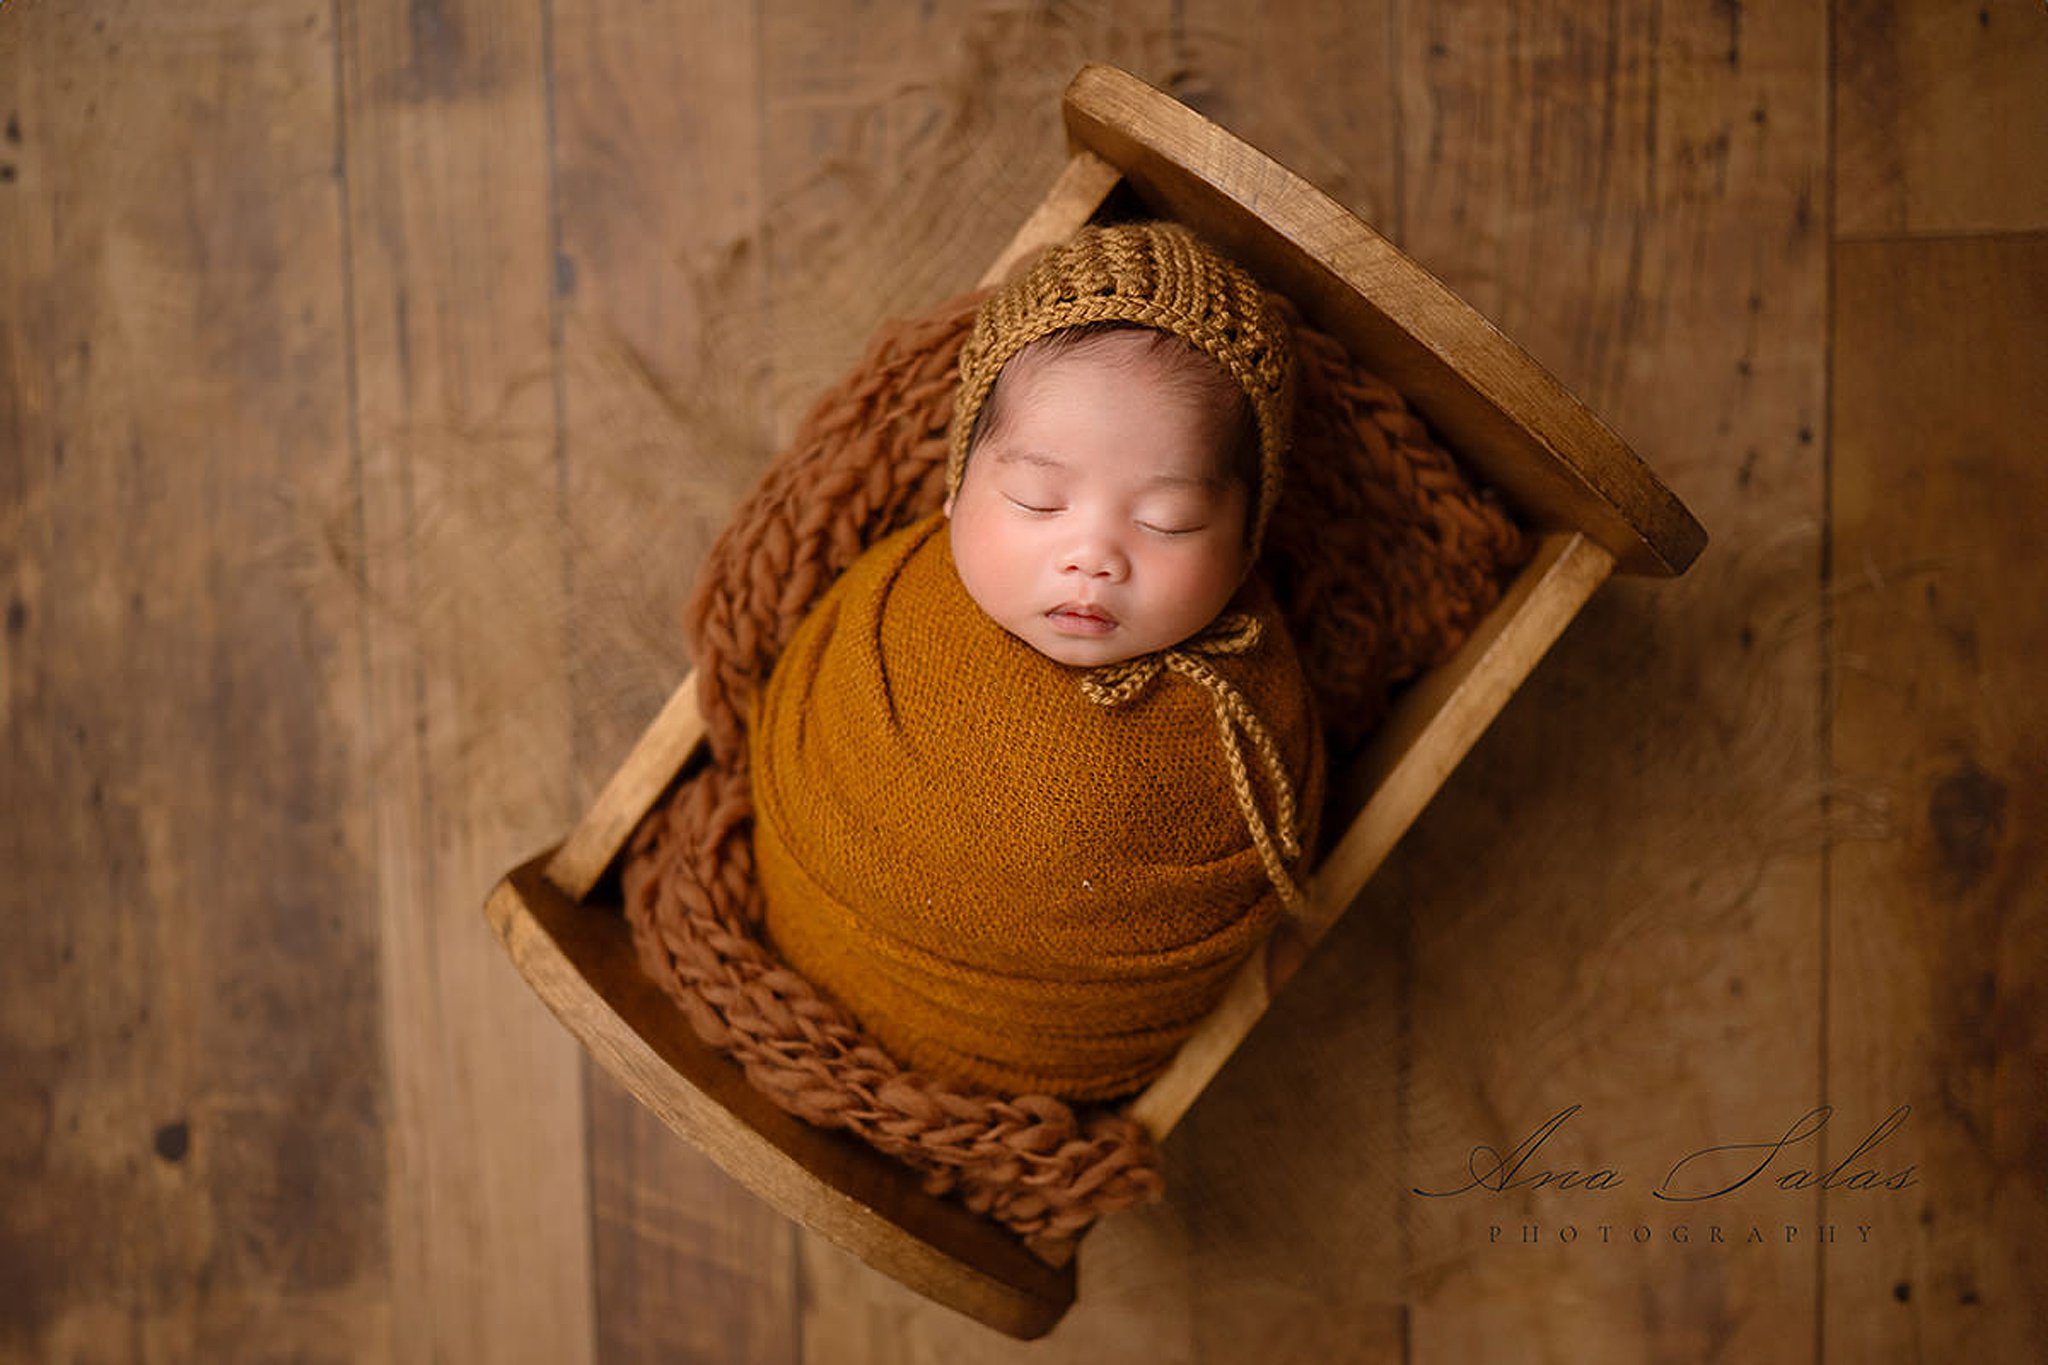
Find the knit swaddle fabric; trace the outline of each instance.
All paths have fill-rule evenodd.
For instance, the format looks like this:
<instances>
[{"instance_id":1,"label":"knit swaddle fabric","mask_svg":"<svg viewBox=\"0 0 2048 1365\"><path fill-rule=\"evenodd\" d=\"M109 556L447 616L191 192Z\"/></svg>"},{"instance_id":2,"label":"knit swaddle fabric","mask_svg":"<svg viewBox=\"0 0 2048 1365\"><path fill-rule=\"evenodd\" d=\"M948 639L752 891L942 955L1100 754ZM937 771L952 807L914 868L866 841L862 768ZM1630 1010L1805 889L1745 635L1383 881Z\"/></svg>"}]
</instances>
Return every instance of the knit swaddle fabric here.
<instances>
[{"instance_id":1,"label":"knit swaddle fabric","mask_svg":"<svg viewBox=\"0 0 2048 1365\"><path fill-rule=\"evenodd\" d=\"M1183 675L1164 671L1116 706L1089 699L1080 669L1045 657L990 618L969 595L952 561L946 518L935 512L876 542L838 578L796 627L757 700L748 740L755 809L754 849L768 935L791 966L846 1005L897 1058L941 1078L1010 1093L1102 1100L1136 1090L1158 1074L1285 907L1248 824L1210 691ZM1298 810L1298 877L1314 849L1326 775L1322 729L1294 646L1273 596L1254 571L1227 608L1257 621L1250 647L1206 660L1265 724ZM1280 800L1269 779L1252 787L1269 819Z\"/></svg>"}]
</instances>

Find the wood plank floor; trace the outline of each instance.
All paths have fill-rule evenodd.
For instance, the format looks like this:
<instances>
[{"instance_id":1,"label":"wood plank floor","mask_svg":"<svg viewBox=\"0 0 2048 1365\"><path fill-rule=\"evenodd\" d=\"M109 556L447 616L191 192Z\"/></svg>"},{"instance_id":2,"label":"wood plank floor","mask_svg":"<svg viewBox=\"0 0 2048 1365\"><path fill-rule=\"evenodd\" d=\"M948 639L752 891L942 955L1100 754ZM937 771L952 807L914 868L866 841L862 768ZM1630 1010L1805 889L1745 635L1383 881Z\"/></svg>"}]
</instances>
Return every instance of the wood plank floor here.
<instances>
[{"instance_id":1,"label":"wood plank floor","mask_svg":"<svg viewBox=\"0 0 2048 1365\"><path fill-rule=\"evenodd\" d=\"M0 858L0 1360L461 1361L2020 1361L2048 1334L2048 538L2048 17L2037 3L1434 2L842 5L694 0L3 0L0 35ZM1086 60L1114 61L1177 95L1315 181L1446 280L1610 420L1700 516L1712 544L1681 580L1616 580L1595 597L1166 1147L1169 1200L1107 1221L1087 1242L1079 1306L1047 1341L1023 1346L926 1302L763 1207L598 1074L512 972L479 913L498 874L565 832L690 665L678 622L696 563L815 393L853 361L874 324L970 284L1061 165L1060 88ZM1521 1146L1525 1164L1474 1189L1472 1167ZM1611 1188L1560 1188L1543 1173L1605 1171Z\"/></svg>"}]
</instances>

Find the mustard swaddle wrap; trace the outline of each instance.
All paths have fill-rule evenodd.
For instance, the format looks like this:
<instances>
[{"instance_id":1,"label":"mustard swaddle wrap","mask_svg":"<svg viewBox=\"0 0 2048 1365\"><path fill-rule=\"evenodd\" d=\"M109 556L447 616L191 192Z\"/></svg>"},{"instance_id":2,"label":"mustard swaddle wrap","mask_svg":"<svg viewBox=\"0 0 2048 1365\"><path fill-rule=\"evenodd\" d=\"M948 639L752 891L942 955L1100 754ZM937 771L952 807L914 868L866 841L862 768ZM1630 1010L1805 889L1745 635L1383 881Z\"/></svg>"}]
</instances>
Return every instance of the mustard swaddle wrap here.
<instances>
[{"instance_id":1,"label":"mustard swaddle wrap","mask_svg":"<svg viewBox=\"0 0 2048 1365\"><path fill-rule=\"evenodd\" d=\"M1139 1089L1165 1066L1284 908L1280 885L1300 886L1313 853L1326 776L1321 727L1292 641L1264 580L1251 573L1216 626L1183 643L1191 653L1151 675L1145 657L1098 671L1057 663L1004 630L969 595L952 561L946 518L934 512L874 544L833 583L794 630L754 705L749 737L756 867L770 938L792 968L843 1002L901 1061L941 1077L1006 1093L1101 1100ZM1229 740L1218 706L1249 719L1286 775L1276 788L1253 739ZM1092 675L1121 676L1121 688L1083 688Z\"/></svg>"}]
</instances>

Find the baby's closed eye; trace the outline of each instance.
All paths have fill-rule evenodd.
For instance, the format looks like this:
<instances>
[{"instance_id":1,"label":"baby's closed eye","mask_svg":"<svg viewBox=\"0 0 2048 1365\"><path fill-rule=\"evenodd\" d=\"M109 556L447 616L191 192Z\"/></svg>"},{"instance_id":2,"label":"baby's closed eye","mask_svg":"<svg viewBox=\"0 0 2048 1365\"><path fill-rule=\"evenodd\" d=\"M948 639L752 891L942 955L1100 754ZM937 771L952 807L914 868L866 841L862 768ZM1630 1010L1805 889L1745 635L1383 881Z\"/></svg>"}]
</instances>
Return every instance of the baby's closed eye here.
<instances>
[{"instance_id":1,"label":"baby's closed eye","mask_svg":"<svg viewBox=\"0 0 2048 1365\"><path fill-rule=\"evenodd\" d=\"M1140 519L1135 522L1142 528L1166 536L1178 536L1191 534L1207 528L1206 522L1194 525L1179 524L1181 519L1174 519L1175 524L1163 525L1153 521ZM1043 505L1020 500L1004 493L1005 500L1021 510L1041 517L1054 515L1067 509L1061 504Z\"/></svg>"}]
</instances>

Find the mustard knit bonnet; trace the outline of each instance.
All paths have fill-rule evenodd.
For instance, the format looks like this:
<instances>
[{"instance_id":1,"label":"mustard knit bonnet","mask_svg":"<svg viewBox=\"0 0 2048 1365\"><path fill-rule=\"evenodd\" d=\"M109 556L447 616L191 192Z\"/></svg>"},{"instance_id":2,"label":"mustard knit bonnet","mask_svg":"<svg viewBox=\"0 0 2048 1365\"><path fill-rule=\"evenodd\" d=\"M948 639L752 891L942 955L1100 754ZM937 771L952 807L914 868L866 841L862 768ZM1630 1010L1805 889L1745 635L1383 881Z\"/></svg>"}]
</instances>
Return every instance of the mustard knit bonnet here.
<instances>
[{"instance_id":1,"label":"mustard knit bonnet","mask_svg":"<svg viewBox=\"0 0 2048 1365\"><path fill-rule=\"evenodd\" d=\"M1291 432L1296 366L1289 329L1274 303L1248 273L1222 256L1182 224L1159 220L1083 226L1067 241L1047 249L1029 269L983 301L959 357L960 380L949 436L947 493L954 496L962 483L973 426L1005 364L1027 345L1062 329L1103 321L1128 321L1172 333L1218 362L1242 386L1250 400L1260 433L1261 473L1253 514L1250 556L1255 560L1280 489Z\"/></svg>"}]
</instances>

